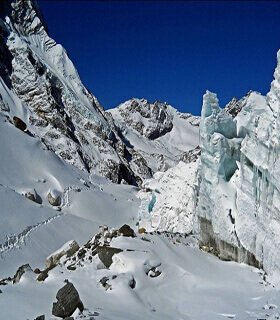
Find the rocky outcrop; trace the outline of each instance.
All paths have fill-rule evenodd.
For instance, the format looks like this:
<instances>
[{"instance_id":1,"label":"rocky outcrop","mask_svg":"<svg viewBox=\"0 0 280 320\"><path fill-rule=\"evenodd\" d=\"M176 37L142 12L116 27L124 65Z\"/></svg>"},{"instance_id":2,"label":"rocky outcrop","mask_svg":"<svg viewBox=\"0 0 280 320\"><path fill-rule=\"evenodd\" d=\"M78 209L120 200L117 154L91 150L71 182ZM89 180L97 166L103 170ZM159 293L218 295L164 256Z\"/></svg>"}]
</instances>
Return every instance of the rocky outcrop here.
<instances>
[{"instance_id":1,"label":"rocky outcrop","mask_svg":"<svg viewBox=\"0 0 280 320\"><path fill-rule=\"evenodd\" d=\"M57 265L61 258L62 257L64 256L69 257L73 256L79 249L80 248L78 244L75 240L72 240L68 242L61 248L54 253L49 256L46 260L46 268L52 268L52 267Z\"/></svg>"},{"instance_id":2,"label":"rocky outcrop","mask_svg":"<svg viewBox=\"0 0 280 320\"><path fill-rule=\"evenodd\" d=\"M84 309L84 308L83 304L76 289L72 283L68 282L67 284L58 291L56 296L57 302L53 302L52 315L62 318L70 317L78 307L81 313Z\"/></svg>"},{"instance_id":3,"label":"rocky outcrop","mask_svg":"<svg viewBox=\"0 0 280 320\"><path fill-rule=\"evenodd\" d=\"M48 31L37 4L36 0L11 0L2 5L0 20L0 112L10 119L17 127L33 136L38 136L46 147L54 152L63 160L87 172L104 176L116 183L126 183L140 186L144 178L151 178L154 172L167 169L177 163L182 152L195 148L198 143L198 118L187 114L180 114L167 104L157 101L151 104L146 100L133 99L116 108L117 112L105 112L96 98L83 85L75 68L63 47L48 36ZM137 135L147 139L148 143L145 149L141 148L131 140L122 124L134 131ZM186 127L180 125L178 130L178 123L187 124ZM118 111L123 123L119 123ZM186 147L190 141L192 147ZM196 139L192 139L195 132ZM187 137L190 129L190 138Z\"/></svg>"},{"instance_id":4,"label":"rocky outcrop","mask_svg":"<svg viewBox=\"0 0 280 320\"><path fill-rule=\"evenodd\" d=\"M112 116L118 129L119 134L125 144L127 149L131 155L130 165L133 170L138 170L139 176L143 177L146 179L151 177L153 172L164 171L177 164L179 161L183 161L188 157L183 155L198 146L198 133L199 117L192 116L191 114L184 114L177 111L169 104L156 101L153 104L145 99L138 99L134 98L123 103L116 108L108 111Z\"/></svg>"},{"instance_id":5,"label":"rocky outcrop","mask_svg":"<svg viewBox=\"0 0 280 320\"><path fill-rule=\"evenodd\" d=\"M25 264L21 266L17 269L17 270L13 277L3 278L5 279L0 279L0 285L8 285L10 283L16 284L19 283L23 275L27 272L33 272L32 269L29 264Z\"/></svg>"},{"instance_id":6,"label":"rocky outcrop","mask_svg":"<svg viewBox=\"0 0 280 320\"><path fill-rule=\"evenodd\" d=\"M97 249L98 256L99 258L106 268L109 268L113 262L112 258L113 258L114 255L123 251L122 249L112 247L108 246L98 246Z\"/></svg>"},{"instance_id":7,"label":"rocky outcrop","mask_svg":"<svg viewBox=\"0 0 280 320\"><path fill-rule=\"evenodd\" d=\"M136 237L134 230L129 226L130 225L125 224L124 225L120 227L118 231L120 235L127 237Z\"/></svg>"},{"instance_id":8,"label":"rocky outcrop","mask_svg":"<svg viewBox=\"0 0 280 320\"><path fill-rule=\"evenodd\" d=\"M168 106L166 103L162 103L158 101L151 103L144 99L132 99L130 103L126 103L126 108L118 108L121 116L128 126L132 128L140 134L149 139L154 140L162 136L171 131L173 127L172 116L168 110Z\"/></svg>"}]
</instances>

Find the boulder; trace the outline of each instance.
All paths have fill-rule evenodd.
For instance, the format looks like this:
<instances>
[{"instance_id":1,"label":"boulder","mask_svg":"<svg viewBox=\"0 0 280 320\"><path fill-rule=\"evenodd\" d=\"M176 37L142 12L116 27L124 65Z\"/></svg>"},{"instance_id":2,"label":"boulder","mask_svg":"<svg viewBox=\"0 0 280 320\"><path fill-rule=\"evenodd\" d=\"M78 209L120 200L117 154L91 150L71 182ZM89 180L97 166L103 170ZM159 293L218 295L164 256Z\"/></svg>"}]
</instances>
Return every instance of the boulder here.
<instances>
[{"instance_id":1,"label":"boulder","mask_svg":"<svg viewBox=\"0 0 280 320\"><path fill-rule=\"evenodd\" d=\"M57 265L60 260L61 257L65 255L68 257L70 257L76 253L79 249L80 248L78 244L75 240L71 240L65 244L59 249L48 257L46 260L46 268L52 268L52 267Z\"/></svg>"},{"instance_id":2,"label":"boulder","mask_svg":"<svg viewBox=\"0 0 280 320\"><path fill-rule=\"evenodd\" d=\"M119 229L119 233L124 236L127 237L136 237L134 230L129 226L130 225L125 224L120 228Z\"/></svg>"},{"instance_id":3,"label":"boulder","mask_svg":"<svg viewBox=\"0 0 280 320\"><path fill-rule=\"evenodd\" d=\"M98 246L97 249L98 256L99 258L106 268L109 268L111 265L113 261L112 259L113 255L119 253L123 251L122 249L106 246Z\"/></svg>"},{"instance_id":4,"label":"boulder","mask_svg":"<svg viewBox=\"0 0 280 320\"><path fill-rule=\"evenodd\" d=\"M141 234L146 233L146 229L144 227L140 227L138 230L138 233Z\"/></svg>"},{"instance_id":5,"label":"boulder","mask_svg":"<svg viewBox=\"0 0 280 320\"><path fill-rule=\"evenodd\" d=\"M20 129L21 131L25 131L27 127L26 123L22 120L19 118L15 116L13 118L13 124L14 124L16 128Z\"/></svg>"},{"instance_id":6,"label":"boulder","mask_svg":"<svg viewBox=\"0 0 280 320\"><path fill-rule=\"evenodd\" d=\"M60 192L56 190L49 190L47 197L49 203L53 206L59 206L61 203L61 192Z\"/></svg>"},{"instance_id":7,"label":"boulder","mask_svg":"<svg viewBox=\"0 0 280 320\"><path fill-rule=\"evenodd\" d=\"M38 281L42 282L43 281L48 277L48 270L45 270L43 271L38 275L37 280Z\"/></svg>"},{"instance_id":8,"label":"boulder","mask_svg":"<svg viewBox=\"0 0 280 320\"><path fill-rule=\"evenodd\" d=\"M82 312L84 308L83 304L76 289L72 283L69 282L58 291L56 296L57 302L53 302L52 315L53 315L57 317L64 318L70 317L74 313L77 308Z\"/></svg>"},{"instance_id":9,"label":"boulder","mask_svg":"<svg viewBox=\"0 0 280 320\"><path fill-rule=\"evenodd\" d=\"M35 268L33 272L36 274L40 274L41 272L41 270L39 268Z\"/></svg>"},{"instance_id":10,"label":"boulder","mask_svg":"<svg viewBox=\"0 0 280 320\"><path fill-rule=\"evenodd\" d=\"M24 196L30 200L39 204L42 204L42 200L40 196L37 193L35 189L31 189L33 190L27 191L24 193Z\"/></svg>"},{"instance_id":11,"label":"boulder","mask_svg":"<svg viewBox=\"0 0 280 320\"><path fill-rule=\"evenodd\" d=\"M35 320L45 320L45 315L41 315L37 317L36 316Z\"/></svg>"}]
</instances>

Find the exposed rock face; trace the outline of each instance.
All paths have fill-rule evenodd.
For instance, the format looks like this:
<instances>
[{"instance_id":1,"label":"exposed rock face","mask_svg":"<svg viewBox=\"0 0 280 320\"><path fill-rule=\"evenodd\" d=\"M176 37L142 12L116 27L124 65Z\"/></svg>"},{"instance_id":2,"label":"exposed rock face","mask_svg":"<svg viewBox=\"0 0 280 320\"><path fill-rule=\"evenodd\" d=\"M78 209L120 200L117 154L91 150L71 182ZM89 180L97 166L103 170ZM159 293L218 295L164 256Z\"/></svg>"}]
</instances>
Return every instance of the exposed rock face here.
<instances>
[{"instance_id":1,"label":"exposed rock face","mask_svg":"<svg viewBox=\"0 0 280 320\"><path fill-rule=\"evenodd\" d=\"M120 234L126 237L136 237L134 230L128 225L126 224L124 225L118 230Z\"/></svg>"},{"instance_id":2,"label":"exposed rock face","mask_svg":"<svg viewBox=\"0 0 280 320\"><path fill-rule=\"evenodd\" d=\"M5 278L0 280L0 285L8 285L10 283L16 284L16 283L20 282L21 279L23 275L27 272L32 272L32 270L29 264L25 264L21 266L17 269L17 270L14 276L12 277Z\"/></svg>"},{"instance_id":3,"label":"exposed rock face","mask_svg":"<svg viewBox=\"0 0 280 320\"><path fill-rule=\"evenodd\" d=\"M125 109L120 107L119 111L122 117L128 126L132 128L145 137L152 140L156 139L164 135L172 130L173 126L172 120L173 120L171 115L168 111L167 105L165 102L164 104L157 101L151 104L147 100L143 99L132 99ZM138 117L134 115L141 115Z\"/></svg>"},{"instance_id":4,"label":"exposed rock face","mask_svg":"<svg viewBox=\"0 0 280 320\"><path fill-rule=\"evenodd\" d=\"M70 257L76 253L79 249L80 248L78 244L75 240L74 240L67 242L64 246L51 255L46 259L46 268L51 268L56 265L59 261L61 257L65 255L65 256Z\"/></svg>"},{"instance_id":5,"label":"exposed rock face","mask_svg":"<svg viewBox=\"0 0 280 320\"><path fill-rule=\"evenodd\" d=\"M118 183L122 181L132 184L137 184L141 179L137 180L128 163L129 156L126 156L126 147L119 137L112 121L106 114L97 100L83 85L76 70L63 47L50 38L35 0L10 0L1 5L0 36L0 110L14 120L14 124L21 130L25 130L27 125L32 133L40 137L43 143L65 161L87 171L103 175Z\"/></svg>"},{"instance_id":6,"label":"exposed rock face","mask_svg":"<svg viewBox=\"0 0 280 320\"><path fill-rule=\"evenodd\" d=\"M266 98L252 91L242 102L242 107L234 119L228 111L219 108L216 95L207 92L204 96L200 130L201 148L201 162L199 170L199 182L197 206L198 224L200 230L202 245L208 245L209 237L220 255L242 262L264 267L267 272L280 269L280 239L278 230L280 229L280 184L280 171L278 158L280 154L279 140L280 78L280 52L278 52L278 65L274 74L275 79L272 83L270 91Z\"/></svg>"},{"instance_id":7,"label":"exposed rock face","mask_svg":"<svg viewBox=\"0 0 280 320\"><path fill-rule=\"evenodd\" d=\"M152 104L145 99L138 99L134 98L125 102L114 109L108 111L114 118L119 133L131 156L130 164L132 169L142 177L146 178L150 178L152 173L159 171L165 171L179 162L185 160L184 154L197 147L199 143L198 138L198 133L199 117L195 117L190 114L186 114L180 113L168 104L157 101Z\"/></svg>"},{"instance_id":8,"label":"exposed rock face","mask_svg":"<svg viewBox=\"0 0 280 320\"><path fill-rule=\"evenodd\" d=\"M249 91L245 96L238 100L238 99L234 97L225 107L224 110L234 118L238 115L246 104L252 93L254 93L253 91Z\"/></svg>"},{"instance_id":9,"label":"exposed rock face","mask_svg":"<svg viewBox=\"0 0 280 320\"><path fill-rule=\"evenodd\" d=\"M37 193L35 189L27 191L24 194L25 197L30 200L39 204L42 204L42 200L40 196Z\"/></svg>"},{"instance_id":10,"label":"exposed rock face","mask_svg":"<svg viewBox=\"0 0 280 320\"><path fill-rule=\"evenodd\" d=\"M82 312L84 308L83 304L76 289L72 283L68 282L67 284L58 291L56 296L57 302L53 302L52 314L55 316L62 318L70 317L74 312L77 308Z\"/></svg>"},{"instance_id":11,"label":"exposed rock face","mask_svg":"<svg viewBox=\"0 0 280 320\"><path fill-rule=\"evenodd\" d=\"M123 251L122 249L106 246L98 246L97 249L98 256L99 258L106 268L109 268L113 262L112 258L113 258L114 255Z\"/></svg>"},{"instance_id":12,"label":"exposed rock face","mask_svg":"<svg viewBox=\"0 0 280 320\"><path fill-rule=\"evenodd\" d=\"M36 0L8 0L2 4L0 20L0 112L14 121L15 125L22 130L28 129L30 134L40 137L43 143L65 161L85 171L107 177L114 182L141 185L143 179L151 178L152 174L158 170L165 170L178 163L180 154L196 147L198 143L198 117L176 113L174 109L165 103L156 102L151 104L146 100L133 99L126 103L115 112L106 113L95 97L84 87L75 68L63 48L47 35L47 28L40 13ZM114 124L119 120L118 111L123 123L138 135L146 139L148 143L144 149L136 144L127 136L122 123ZM178 126L178 119L181 124L186 124L185 128Z\"/></svg>"},{"instance_id":13,"label":"exposed rock face","mask_svg":"<svg viewBox=\"0 0 280 320\"><path fill-rule=\"evenodd\" d=\"M13 118L13 122L16 128L17 127L19 129L23 131L25 131L27 127L25 122L23 121L19 118L15 116Z\"/></svg>"},{"instance_id":14,"label":"exposed rock face","mask_svg":"<svg viewBox=\"0 0 280 320\"><path fill-rule=\"evenodd\" d=\"M29 264L25 264L18 268L18 271L17 269L16 273L13 278L13 282L14 284L19 282L24 273L28 271L32 271L32 270Z\"/></svg>"}]
</instances>

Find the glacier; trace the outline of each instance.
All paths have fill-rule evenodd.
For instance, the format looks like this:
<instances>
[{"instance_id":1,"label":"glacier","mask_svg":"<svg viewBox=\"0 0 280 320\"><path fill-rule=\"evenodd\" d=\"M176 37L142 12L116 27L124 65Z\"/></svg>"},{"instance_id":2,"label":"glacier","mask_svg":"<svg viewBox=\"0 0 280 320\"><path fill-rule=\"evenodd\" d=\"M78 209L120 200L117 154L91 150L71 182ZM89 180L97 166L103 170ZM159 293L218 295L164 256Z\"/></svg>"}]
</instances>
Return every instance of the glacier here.
<instances>
[{"instance_id":1,"label":"glacier","mask_svg":"<svg viewBox=\"0 0 280 320\"><path fill-rule=\"evenodd\" d=\"M198 201L196 209L197 219L197 230L200 234L201 245L214 247L221 258L244 262L263 268L268 272L279 272L280 262L279 255L280 205L279 165L277 160L279 156L279 138L280 76L280 50L277 55L278 61L270 91L265 97L256 92L251 92L244 100L240 112L234 117L219 107L217 96L209 91L204 95L200 126L201 160L198 171Z\"/></svg>"},{"instance_id":2,"label":"glacier","mask_svg":"<svg viewBox=\"0 0 280 320\"><path fill-rule=\"evenodd\" d=\"M201 117L180 113L167 103L133 98L106 112L96 98L84 87L74 66L63 47L48 36L47 27L35 0L0 0L0 231L0 319L33 319L42 314L48 319L55 319L50 310L57 291L68 281L74 283L85 306L83 314L75 310L74 319L193 319L237 319L242 320L279 319L280 222L279 165L280 52L270 91L267 96L251 91L241 99L232 99L225 108L221 108L216 94L207 91L204 97ZM104 250L115 250L110 266L106 267L96 250L100 247ZM133 230L133 237L127 236L119 230L128 224ZM78 249L68 257L65 253L73 242ZM20 271L25 270L15 284L12 276ZM48 269L55 255L57 262Z\"/></svg>"}]
</instances>

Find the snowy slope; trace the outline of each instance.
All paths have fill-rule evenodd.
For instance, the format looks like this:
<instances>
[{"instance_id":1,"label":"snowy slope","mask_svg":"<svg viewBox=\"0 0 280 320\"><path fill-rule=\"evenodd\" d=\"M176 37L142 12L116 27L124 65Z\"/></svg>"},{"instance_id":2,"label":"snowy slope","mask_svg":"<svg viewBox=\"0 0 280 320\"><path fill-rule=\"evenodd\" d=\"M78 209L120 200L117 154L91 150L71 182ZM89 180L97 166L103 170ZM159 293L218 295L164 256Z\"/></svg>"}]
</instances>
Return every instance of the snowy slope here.
<instances>
[{"instance_id":1,"label":"snowy slope","mask_svg":"<svg viewBox=\"0 0 280 320\"><path fill-rule=\"evenodd\" d=\"M199 117L192 116L191 114L186 114L180 113L171 106L165 103L157 102L151 103L144 99L135 99L135 98L125 102L117 107L107 111L112 114L117 127L121 132L126 142L129 149L136 150L144 159L153 172L164 171L173 166L183 159L185 153L197 147L199 143Z\"/></svg>"},{"instance_id":2,"label":"snowy slope","mask_svg":"<svg viewBox=\"0 0 280 320\"><path fill-rule=\"evenodd\" d=\"M61 265L50 271L49 275L43 284L35 280L34 272L25 273L18 284L4 286L0 301L1 315L3 319L32 319L39 315L44 314L47 319L58 319L50 315L57 290L63 286L65 278L74 284L85 307L82 318L87 320L92 319L179 319L192 319L196 320L205 319L213 320L222 319L276 319L279 315L278 309L279 298L272 286L262 280L264 274L251 267L234 263L222 262L215 257L204 253L193 247L194 242L190 239L168 235L146 235L135 238L116 237L111 242L111 246L125 250L129 249L113 256L113 262L109 269L103 267L97 255L90 258L90 250L86 249L84 258L76 260L75 270L68 270L69 259L62 258ZM149 269L155 266L160 273L157 277L153 277ZM75 319L80 319L79 312L75 312ZM99 282L102 278L105 287ZM87 249L92 244L88 242Z\"/></svg>"},{"instance_id":3,"label":"snowy slope","mask_svg":"<svg viewBox=\"0 0 280 320\"><path fill-rule=\"evenodd\" d=\"M29 135L16 128L4 117L0 115L0 201L1 205L0 216L1 223L0 228L1 277L12 274L21 265L28 262L43 265L46 256L73 237L79 242L84 242L93 232L98 230L99 225L110 223L118 225L125 222L134 223L138 206L138 201L135 196L137 191L134 187L116 185L107 180L93 176L88 176L85 172L67 164L46 148L38 138ZM50 190L56 190L61 194L62 202L59 207L59 211L48 202L48 194ZM42 204L35 203L23 195L30 191L34 193L34 188Z\"/></svg>"},{"instance_id":4,"label":"snowy slope","mask_svg":"<svg viewBox=\"0 0 280 320\"><path fill-rule=\"evenodd\" d=\"M240 101L232 100L223 111L219 108L217 97L208 91L204 97L200 129L200 118L178 112L169 105L160 102L150 103L146 100L132 99L106 113L93 95L86 90L64 49L49 37L36 1L14 0L0 3L0 320L34 319L43 313L47 320L58 319L50 314L57 290L63 286L65 278L74 283L86 308L83 315L74 314L75 320L110 319L214 319L279 319L279 227L279 129L280 52L274 81L266 98L252 91ZM36 280L35 268L44 269L47 257L67 247L74 239L82 248L67 259L64 255L48 272L48 276L43 282ZM106 269L94 246L96 238L106 249L110 246L123 251L113 256L113 263ZM8 277L13 277L17 269L27 263L32 269L24 274L18 283L13 284ZM135 231L136 238L123 237L116 230L125 224L130 225ZM273 276L251 266L222 261L204 251L213 253L219 257L262 267ZM106 225L115 230L104 231L100 238L93 236ZM112 182L126 182L140 185L145 178L142 188Z\"/></svg>"}]
</instances>

